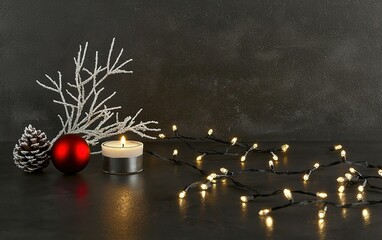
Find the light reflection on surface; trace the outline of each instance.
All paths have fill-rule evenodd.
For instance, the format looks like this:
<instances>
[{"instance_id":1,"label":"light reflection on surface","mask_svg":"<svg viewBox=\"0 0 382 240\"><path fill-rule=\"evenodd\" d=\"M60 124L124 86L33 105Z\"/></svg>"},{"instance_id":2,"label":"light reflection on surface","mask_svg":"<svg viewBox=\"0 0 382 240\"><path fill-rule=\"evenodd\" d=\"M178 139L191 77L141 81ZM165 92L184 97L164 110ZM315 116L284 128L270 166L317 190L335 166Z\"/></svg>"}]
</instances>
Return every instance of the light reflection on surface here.
<instances>
[{"instance_id":1,"label":"light reflection on surface","mask_svg":"<svg viewBox=\"0 0 382 240\"><path fill-rule=\"evenodd\" d=\"M369 225L370 223L370 212L368 208L366 208L362 210L362 216L364 221L364 225Z\"/></svg>"},{"instance_id":2,"label":"light reflection on surface","mask_svg":"<svg viewBox=\"0 0 382 240\"><path fill-rule=\"evenodd\" d=\"M241 206L242 211L246 211L247 209L247 204L243 202L242 201Z\"/></svg>"},{"instance_id":3,"label":"light reflection on surface","mask_svg":"<svg viewBox=\"0 0 382 240\"><path fill-rule=\"evenodd\" d=\"M338 193L339 198L340 202L341 206L342 205L346 204L346 198L345 193Z\"/></svg>"},{"instance_id":4,"label":"light reflection on surface","mask_svg":"<svg viewBox=\"0 0 382 240\"><path fill-rule=\"evenodd\" d=\"M205 192L204 190L200 192L202 199L204 200L206 196L206 190Z\"/></svg>"},{"instance_id":5,"label":"light reflection on surface","mask_svg":"<svg viewBox=\"0 0 382 240\"><path fill-rule=\"evenodd\" d=\"M243 202L241 204L241 215L240 213L241 219L243 219L245 221L246 221L248 213L247 204Z\"/></svg>"},{"instance_id":6,"label":"light reflection on surface","mask_svg":"<svg viewBox=\"0 0 382 240\"><path fill-rule=\"evenodd\" d=\"M325 227L326 226L325 221L324 219L319 219L317 223L318 229L319 239L325 239L326 234Z\"/></svg>"},{"instance_id":7,"label":"light reflection on surface","mask_svg":"<svg viewBox=\"0 0 382 240\"><path fill-rule=\"evenodd\" d=\"M108 180L101 190L104 191L102 202L102 227L108 234L108 239L133 239L135 238L129 236L138 236L143 231L145 219L148 215L148 204L145 196L143 175L138 174L126 176L108 175L106 173L103 177Z\"/></svg>"},{"instance_id":8,"label":"light reflection on surface","mask_svg":"<svg viewBox=\"0 0 382 240\"><path fill-rule=\"evenodd\" d=\"M241 164L240 162L242 170L246 168L245 166L245 162L241 162Z\"/></svg>"},{"instance_id":9,"label":"light reflection on surface","mask_svg":"<svg viewBox=\"0 0 382 240\"><path fill-rule=\"evenodd\" d=\"M284 155L282 160L283 164L287 164L288 162L288 156L286 155Z\"/></svg>"},{"instance_id":10,"label":"light reflection on surface","mask_svg":"<svg viewBox=\"0 0 382 240\"><path fill-rule=\"evenodd\" d=\"M271 216L267 216L265 219L266 231L266 235L268 238L272 236L274 227L274 222L272 217Z\"/></svg>"},{"instance_id":11,"label":"light reflection on surface","mask_svg":"<svg viewBox=\"0 0 382 240\"><path fill-rule=\"evenodd\" d=\"M347 216L347 209L346 208L342 208L341 213L342 217L345 219Z\"/></svg>"},{"instance_id":12,"label":"light reflection on surface","mask_svg":"<svg viewBox=\"0 0 382 240\"><path fill-rule=\"evenodd\" d=\"M89 204L88 197L89 193L89 189L87 181L82 175L78 174L79 175L63 175L59 178L58 179L55 185L55 190L57 194L58 192L58 196L65 196L67 192L68 193L74 193L75 200L78 208L81 209L86 208Z\"/></svg>"},{"instance_id":13,"label":"light reflection on surface","mask_svg":"<svg viewBox=\"0 0 382 240\"><path fill-rule=\"evenodd\" d=\"M341 205L345 205L346 203L346 197L345 193L338 193L339 202ZM348 209L346 208L342 208L341 211L341 216L345 219L347 216Z\"/></svg>"},{"instance_id":14,"label":"light reflection on surface","mask_svg":"<svg viewBox=\"0 0 382 240\"><path fill-rule=\"evenodd\" d=\"M202 168L203 164L203 161L196 161L196 165L198 168Z\"/></svg>"}]
</instances>

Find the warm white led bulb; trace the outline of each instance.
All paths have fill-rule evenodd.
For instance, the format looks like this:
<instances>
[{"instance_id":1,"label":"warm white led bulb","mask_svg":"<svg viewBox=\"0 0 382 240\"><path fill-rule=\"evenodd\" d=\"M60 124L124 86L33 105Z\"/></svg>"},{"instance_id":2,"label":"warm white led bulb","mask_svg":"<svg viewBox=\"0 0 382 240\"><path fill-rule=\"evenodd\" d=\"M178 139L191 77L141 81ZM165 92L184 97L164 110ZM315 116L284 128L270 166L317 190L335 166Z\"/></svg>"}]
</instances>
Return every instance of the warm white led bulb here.
<instances>
[{"instance_id":1,"label":"warm white led bulb","mask_svg":"<svg viewBox=\"0 0 382 240\"><path fill-rule=\"evenodd\" d=\"M358 185L358 190L359 192L363 192L364 190L364 186L360 185L359 187Z\"/></svg>"},{"instance_id":2,"label":"warm white led bulb","mask_svg":"<svg viewBox=\"0 0 382 240\"><path fill-rule=\"evenodd\" d=\"M274 164L272 160L270 160L269 163L269 167L272 168L274 167Z\"/></svg>"},{"instance_id":3,"label":"warm white led bulb","mask_svg":"<svg viewBox=\"0 0 382 240\"><path fill-rule=\"evenodd\" d=\"M325 217L326 213L324 210L319 210L318 215L320 219L323 219Z\"/></svg>"},{"instance_id":4,"label":"warm white led bulb","mask_svg":"<svg viewBox=\"0 0 382 240\"><path fill-rule=\"evenodd\" d=\"M250 201L254 200L254 196L241 196L240 199L242 202L246 203Z\"/></svg>"},{"instance_id":5,"label":"warm white led bulb","mask_svg":"<svg viewBox=\"0 0 382 240\"><path fill-rule=\"evenodd\" d=\"M179 193L179 198L183 199L186 195L186 191L183 191Z\"/></svg>"},{"instance_id":6,"label":"warm white led bulb","mask_svg":"<svg viewBox=\"0 0 382 240\"><path fill-rule=\"evenodd\" d=\"M272 158L274 161L278 161L278 157L275 153L271 152L272 156Z\"/></svg>"},{"instance_id":7,"label":"warm white led bulb","mask_svg":"<svg viewBox=\"0 0 382 240\"><path fill-rule=\"evenodd\" d=\"M289 200L293 200L292 194L290 190L288 189L284 189L283 192L285 197Z\"/></svg>"},{"instance_id":8,"label":"warm white led bulb","mask_svg":"<svg viewBox=\"0 0 382 240\"><path fill-rule=\"evenodd\" d=\"M353 174L357 172L355 169L351 167L352 168L349 168L350 173L354 173Z\"/></svg>"},{"instance_id":9,"label":"warm white led bulb","mask_svg":"<svg viewBox=\"0 0 382 240\"><path fill-rule=\"evenodd\" d=\"M245 155L241 156L241 160L240 158L241 162L244 162L246 160L246 156Z\"/></svg>"},{"instance_id":10,"label":"warm white led bulb","mask_svg":"<svg viewBox=\"0 0 382 240\"><path fill-rule=\"evenodd\" d=\"M358 193L357 195L357 199L358 201L362 201L364 198L362 193Z\"/></svg>"},{"instance_id":11,"label":"warm white led bulb","mask_svg":"<svg viewBox=\"0 0 382 240\"><path fill-rule=\"evenodd\" d=\"M341 183L345 181L345 178L341 177L338 177L337 180L337 182Z\"/></svg>"},{"instance_id":12,"label":"warm white led bulb","mask_svg":"<svg viewBox=\"0 0 382 240\"><path fill-rule=\"evenodd\" d=\"M304 174L303 179L304 181L308 181L310 176L308 175L310 174Z\"/></svg>"},{"instance_id":13,"label":"warm white led bulb","mask_svg":"<svg viewBox=\"0 0 382 240\"><path fill-rule=\"evenodd\" d=\"M207 180L211 181L215 181L213 180L218 176L214 173L211 173L207 178Z\"/></svg>"},{"instance_id":14,"label":"warm white led bulb","mask_svg":"<svg viewBox=\"0 0 382 240\"><path fill-rule=\"evenodd\" d=\"M178 150L176 148L173 152L173 156L177 156L178 154Z\"/></svg>"},{"instance_id":15,"label":"warm white led bulb","mask_svg":"<svg viewBox=\"0 0 382 240\"><path fill-rule=\"evenodd\" d=\"M204 155L200 155L198 156L197 156L196 160L199 161L201 161L203 159Z\"/></svg>"},{"instance_id":16,"label":"warm white led bulb","mask_svg":"<svg viewBox=\"0 0 382 240\"><path fill-rule=\"evenodd\" d=\"M338 150L342 149L342 145L335 145L334 148L334 150Z\"/></svg>"},{"instance_id":17,"label":"warm white led bulb","mask_svg":"<svg viewBox=\"0 0 382 240\"><path fill-rule=\"evenodd\" d=\"M254 149L256 149L258 146L257 142L256 144L255 142L252 147Z\"/></svg>"},{"instance_id":18,"label":"warm white led bulb","mask_svg":"<svg viewBox=\"0 0 382 240\"><path fill-rule=\"evenodd\" d=\"M378 172L379 175L382 176L382 169L379 169Z\"/></svg>"},{"instance_id":19,"label":"warm white led bulb","mask_svg":"<svg viewBox=\"0 0 382 240\"><path fill-rule=\"evenodd\" d=\"M204 183L200 185L200 188L203 190L207 190L208 189L208 185Z\"/></svg>"},{"instance_id":20,"label":"warm white led bulb","mask_svg":"<svg viewBox=\"0 0 382 240\"><path fill-rule=\"evenodd\" d=\"M314 166L315 169L318 169L320 165L318 164L320 163L315 163Z\"/></svg>"},{"instance_id":21,"label":"warm white led bulb","mask_svg":"<svg viewBox=\"0 0 382 240\"><path fill-rule=\"evenodd\" d=\"M322 198L326 198L327 197L327 193L323 192L317 192L316 195L317 197Z\"/></svg>"},{"instance_id":22,"label":"warm white led bulb","mask_svg":"<svg viewBox=\"0 0 382 240\"><path fill-rule=\"evenodd\" d=\"M163 134L159 134L159 136L158 134L159 138L164 139L166 136Z\"/></svg>"},{"instance_id":23,"label":"warm white led bulb","mask_svg":"<svg viewBox=\"0 0 382 240\"><path fill-rule=\"evenodd\" d=\"M227 174L228 173L228 169L224 168L220 168L220 172L224 174Z\"/></svg>"},{"instance_id":24,"label":"warm white led bulb","mask_svg":"<svg viewBox=\"0 0 382 240\"><path fill-rule=\"evenodd\" d=\"M325 206L324 209L319 211L318 214L319 218L322 219L325 217L327 209L327 206Z\"/></svg>"},{"instance_id":25,"label":"warm white led bulb","mask_svg":"<svg viewBox=\"0 0 382 240\"><path fill-rule=\"evenodd\" d=\"M172 128L173 131L177 131L177 126L175 125L173 125Z\"/></svg>"},{"instance_id":26,"label":"warm white led bulb","mask_svg":"<svg viewBox=\"0 0 382 240\"><path fill-rule=\"evenodd\" d=\"M344 150L341 151L341 156L342 158L346 157L346 151Z\"/></svg>"},{"instance_id":27,"label":"warm white led bulb","mask_svg":"<svg viewBox=\"0 0 382 240\"><path fill-rule=\"evenodd\" d=\"M269 214L271 211L271 209L263 209L259 211L259 215L262 216Z\"/></svg>"},{"instance_id":28,"label":"warm white led bulb","mask_svg":"<svg viewBox=\"0 0 382 240\"><path fill-rule=\"evenodd\" d=\"M345 176L348 180L351 180L353 176L352 174L348 173L346 173Z\"/></svg>"},{"instance_id":29,"label":"warm white led bulb","mask_svg":"<svg viewBox=\"0 0 382 240\"><path fill-rule=\"evenodd\" d=\"M344 186L340 186L338 189L339 194L340 193L343 193L345 191L345 187Z\"/></svg>"},{"instance_id":30,"label":"warm white led bulb","mask_svg":"<svg viewBox=\"0 0 382 240\"><path fill-rule=\"evenodd\" d=\"M213 129L209 129L208 131L208 135L211 136L213 133Z\"/></svg>"},{"instance_id":31,"label":"warm white led bulb","mask_svg":"<svg viewBox=\"0 0 382 240\"><path fill-rule=\"evenodd\" d=\"M235 145L237 141L237 137L233 137L235 138L232 138L231 143L233 145Z\"/></svg>"},{"instance_id":32,"label":"warm white led bulb","mask_svg":"<svg viewBox=\"0 0 382 240\"><path fill-rule=\"evenodd\" d=\"M289 146L288 144L285 144L281 145L281 149L284 153L285 152L288 150Z\"/></svg>"}]
</instances>

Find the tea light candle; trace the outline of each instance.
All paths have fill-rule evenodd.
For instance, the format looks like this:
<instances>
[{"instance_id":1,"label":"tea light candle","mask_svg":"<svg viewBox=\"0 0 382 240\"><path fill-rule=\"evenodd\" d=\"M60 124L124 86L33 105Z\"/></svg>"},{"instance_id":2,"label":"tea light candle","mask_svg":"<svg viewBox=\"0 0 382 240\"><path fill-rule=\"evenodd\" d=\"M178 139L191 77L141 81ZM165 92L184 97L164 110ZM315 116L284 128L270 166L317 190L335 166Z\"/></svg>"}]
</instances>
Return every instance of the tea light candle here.
<instances>
[{"instance_id":1,"label":"tea light candle","mask_svg":"<svg viewBox=\"0 0 382 240\"><path fill-rule=\"evenodd\" d=\"M143 169L143 143L135 141L126 140L124 136L123 136L120 141L109 141L105 142L101 145L102 149L103 161L103 172L111 174L132 174L141 172Z\"/></svg>"}]
</instances>

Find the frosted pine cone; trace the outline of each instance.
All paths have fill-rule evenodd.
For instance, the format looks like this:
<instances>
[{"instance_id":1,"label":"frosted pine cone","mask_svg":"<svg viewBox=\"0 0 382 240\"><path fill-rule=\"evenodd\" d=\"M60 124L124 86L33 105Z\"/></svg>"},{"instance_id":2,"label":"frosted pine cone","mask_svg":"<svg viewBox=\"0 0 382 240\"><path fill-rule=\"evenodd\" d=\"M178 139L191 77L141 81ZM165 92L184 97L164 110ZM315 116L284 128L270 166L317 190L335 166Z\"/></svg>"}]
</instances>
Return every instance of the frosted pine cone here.
<instances>
[{"instance_id":1,"label":"frosted pine cone","mask_svg":"<svg viewBox=\"0 0 382 240\"><path fill-rule=\"evenodd\" d=\"M26 172L35 172L41 170L45 168L49 165L50 161L50 143L46 136L46 134L40 130L36 130L32 125L27 126L24 131L24 132L16 145L13 151L14 163L21 169Z\"/></svg>"}]
</instances>

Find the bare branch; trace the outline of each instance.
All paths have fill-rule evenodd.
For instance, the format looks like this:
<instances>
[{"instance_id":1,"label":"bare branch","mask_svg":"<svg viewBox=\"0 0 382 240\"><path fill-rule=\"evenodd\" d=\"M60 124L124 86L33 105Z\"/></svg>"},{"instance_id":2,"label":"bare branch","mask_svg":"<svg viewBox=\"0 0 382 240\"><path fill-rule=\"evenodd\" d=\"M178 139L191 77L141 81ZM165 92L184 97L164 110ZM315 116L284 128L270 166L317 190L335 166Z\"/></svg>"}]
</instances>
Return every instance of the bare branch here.
<instances>
[{"instance_id":1,"label":"bare branch","mask_svg":"<svg viewBox=\"0 0 382 240\"><path fill-rule=\"evenodd\" d=\"M142 137L153 139L156 138L144 133L147 131L161 131L157 128L152 128L149 126L158 123L155 121L148 121L137 124L135 122L142 109L139 110L133 117L129 116L120 121L118 112L113 112L121 108L120 106L108 107L104 104L113 97L117 93L115 92L102 100L99 99L100 94L105 88L98 88L101 83L106 80L108 76L116 74L129 74L134 71L123 69L122 68L133 59L126 60L122 63L118 63L124 53L122 48L111 67L111 59L115 41L113 37L108 55L107 61L104 68L99 63L98 51L95 52L94 65L92 71L83 66L86 58L88 43L85 44L84 49L80 44L77 57L74 58L75 70L75 76L74 83L67 82L67 86L77 89L77 94L75 95L63 86L62 81L62 75L58 71L58 81L54 81L50 76L46 75L47 79L53 84L53 88L36 80L37 84L44 88L57 93L60 95L61 100L53 100L64 107L66 119L59 115L58 116L62 125L62 129L52 141L52 143L56 140L63 134L70 133L81 134L89 145L97 145L101 139L131 131ZM84 85L92 81L92 88L87 92ZM75 103L67 103L65 96L70 97ZM110 124L106 124L115 116L115 122ZM86 78L82 79L81 73L86 73ZM87 101L91 99L91 103Z\"/></svg>"}]
</instances>

